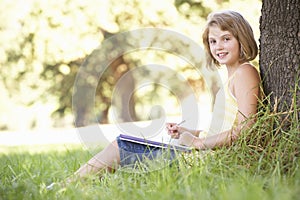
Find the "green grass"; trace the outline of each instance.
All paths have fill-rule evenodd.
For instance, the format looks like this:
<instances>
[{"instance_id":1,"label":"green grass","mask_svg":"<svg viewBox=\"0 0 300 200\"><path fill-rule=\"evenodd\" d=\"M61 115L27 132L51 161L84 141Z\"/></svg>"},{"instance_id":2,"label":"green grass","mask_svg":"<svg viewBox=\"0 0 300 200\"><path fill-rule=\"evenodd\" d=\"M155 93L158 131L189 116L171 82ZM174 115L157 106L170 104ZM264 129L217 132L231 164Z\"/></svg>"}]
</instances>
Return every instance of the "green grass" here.
<instances>
[{"instance_id":1,"label":"green grass","mask_svg":"<svg viewBox=\"0 0 300 200\"><path fill-rule=\"evenodd\" d=\"M250 130L246 132L231 146L217 149L208 153L203 157L190 157L180 158L178 163L168 167L164 167L159 170L143 173L130 173L120 170L113 174L105 174L101 180L93 176L81 181L77 181L64 187L55 186L53 190L46 190L46 186L51 183L63 181L91 157L91 153L80 146L42 146L10 148L0 146L0 199L131 199L155 199L207 199L238 200L243 199L282 200L297 199L300 194L299 146L300 142L299 132L300 128L297 110L289 113L277 113L266 107L263 112L259 113L260 117L257 122Z\"/></svg>"},{"instance_id":2,"label":"green grass","mask_svg":"<svg viewBox=\"0 0 300 200\"><path fill-rule=\"evenodd\" d=\"M224 200L241 199L276 199L280 200L285 199L296 199L300 193L299 186L300 174L298 169L293 175L281 174L276 166L276 163L263 173L259 169L259 160L255 163L247 165L239 162L240 158L235 156L231 157L228 151L221 151L213 154L209 154L204 160L194 160L186 163L182 162L178 165L163 168L159 170L146 173L131 173L119 171L114 174L106 174L101 181L92 177L85 180L72 183L65 188L57 187L50 191L46 191L46 186L54 181L60 181L72 174L76 169L90 157L90 154L78 147L70 149L64 152L51 150L41 153L28 153L21 148L18 150L12 149L0 156L1 164L0 199L132 199L220 199Z\"/></svg>"}]
</instances>

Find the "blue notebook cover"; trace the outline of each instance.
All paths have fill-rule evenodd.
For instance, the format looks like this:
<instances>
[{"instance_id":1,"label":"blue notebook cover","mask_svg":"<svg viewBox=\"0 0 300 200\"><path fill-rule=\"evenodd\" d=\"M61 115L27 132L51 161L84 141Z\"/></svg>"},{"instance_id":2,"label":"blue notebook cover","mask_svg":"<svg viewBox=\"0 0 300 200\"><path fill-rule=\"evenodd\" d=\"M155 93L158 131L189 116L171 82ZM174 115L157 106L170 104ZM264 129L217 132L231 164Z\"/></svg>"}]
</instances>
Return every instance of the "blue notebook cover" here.
<instances>
[{"instance_id":1,"label":"blue notebook cover","mask_svg":"<svg viewBox=\"0 0 300 200\"><path fill-rule=\"evenodd\" d=\"M177 139L173 139L169 138L166 139L162 137L148 138L141 137L123 134L120 134L120 139L141 144L143 144L156 147L165 148L169 148L181 151L189 151L193 148L190 147L181 145L177 143L178 141Z\"/></svg>"}]
</instances>

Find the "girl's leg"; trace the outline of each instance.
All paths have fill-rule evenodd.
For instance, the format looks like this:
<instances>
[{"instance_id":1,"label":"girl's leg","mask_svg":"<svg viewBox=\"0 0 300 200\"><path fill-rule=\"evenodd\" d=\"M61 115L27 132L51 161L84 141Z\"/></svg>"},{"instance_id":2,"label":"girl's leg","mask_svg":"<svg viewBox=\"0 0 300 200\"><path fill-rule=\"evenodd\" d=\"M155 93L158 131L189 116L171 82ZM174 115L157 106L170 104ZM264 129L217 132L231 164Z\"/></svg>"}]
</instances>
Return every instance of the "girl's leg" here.
<instances>
[{"instance_id":1,"label":"girl's leg","mask_svg":"<svg viewBox=\"0 0 300 200\"><path fill-rule=\"evenodd\" d=\"M115 140L100 152L93 157L85 164L78 169L75 173L75 175L79 177L83 177L90 174L95 174L103 170L107 170L111 172L117 168L120 162L119 148L116 140Z\"/></svg>"}]
</instances>

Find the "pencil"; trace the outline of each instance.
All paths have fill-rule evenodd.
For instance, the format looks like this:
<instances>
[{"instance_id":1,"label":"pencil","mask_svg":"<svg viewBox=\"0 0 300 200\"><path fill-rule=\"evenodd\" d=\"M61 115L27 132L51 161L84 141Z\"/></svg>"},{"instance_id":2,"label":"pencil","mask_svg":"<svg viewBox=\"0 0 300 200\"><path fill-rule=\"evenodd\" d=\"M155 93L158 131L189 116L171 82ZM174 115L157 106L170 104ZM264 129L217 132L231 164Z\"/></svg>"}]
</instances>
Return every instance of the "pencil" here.
<instances>
[{"instance_id":1,"label":"pencil","mask_svg":"<svg viewBox=\"0 0 300 200\"><path fill-rule=\"evenodd\" d=\"M179 126L185 122L187 120L184 120L179 123L177 123L177 126Z\"/></svg>"}]
</instances>

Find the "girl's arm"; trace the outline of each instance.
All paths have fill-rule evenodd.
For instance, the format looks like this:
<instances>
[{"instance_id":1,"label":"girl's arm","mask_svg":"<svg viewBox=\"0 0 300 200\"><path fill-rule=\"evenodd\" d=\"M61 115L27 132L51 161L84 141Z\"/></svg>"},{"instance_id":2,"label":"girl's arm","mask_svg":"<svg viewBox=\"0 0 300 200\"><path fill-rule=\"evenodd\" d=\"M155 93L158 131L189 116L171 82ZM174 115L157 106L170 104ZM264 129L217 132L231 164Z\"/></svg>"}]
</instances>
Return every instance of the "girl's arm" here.
<instances>
[{"instance_id":1,"label":"girl's arm","mask_svg":"<svg viewBox=\"0 0 300 200\"><path fill-rule=\"evenodd\" d=\"M180 134L184 132L189 132L195 136L198 137L201 131L202 130L193 130L183 127L178 127L178 131Z\"/></svg>"},{"instance_id":2,"label":"girl's arm","mask_svg":"<svg viewBox=\"0 0 300 200\"><path fill-rule=\"evenodd\" d=\"M254 67L250 65L243 65L243 67L238 68L233 82L232 92L235 97L237 101L238 107L239 112L237 116L238 120L238 126L234 130L230 130L217 134L213 135L209 135L204 138L199 138L195 137L193 133L186 131L181 134L179 140L180 143L188 146L192 146L198 149L204 149L213 148L219 146L229 145L239 136L241 129L249 127L254 123L254 120L248 120L253 114L257 113L257 107L259 95L259 85L260 79L257 71Z\"/></svg>"},{"instance_id":3,"label":"girl's arm","mask_svg":"<svg viewBox=\"0 0 300 200\"><path fill-rule=\"evenodd\" d=\"M168 134L171 135L172 138L179 138L180 134L182 134L184 132L188 132L197 137L198 137L201 131L202 130L193 130L183 127L179 126L175 123L167 123L166 126L167 131L168 129Z\"/></svg>"}]
</instances>

